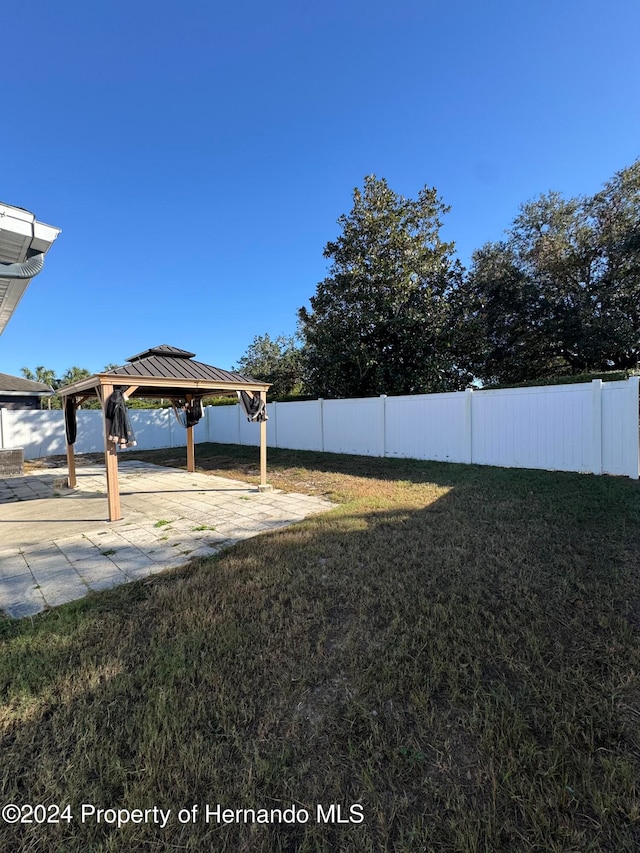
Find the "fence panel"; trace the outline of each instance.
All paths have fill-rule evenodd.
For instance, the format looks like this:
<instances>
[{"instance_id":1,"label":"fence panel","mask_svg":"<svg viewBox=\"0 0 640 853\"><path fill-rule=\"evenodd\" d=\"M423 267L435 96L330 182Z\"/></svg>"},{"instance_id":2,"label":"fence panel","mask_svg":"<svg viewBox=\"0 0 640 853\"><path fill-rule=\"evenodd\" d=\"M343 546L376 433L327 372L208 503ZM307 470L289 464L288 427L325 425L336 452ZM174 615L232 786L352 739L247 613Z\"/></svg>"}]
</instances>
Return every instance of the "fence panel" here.
<instances>
[{"instance_id":1,"label":"fence panel","mask_svg":"<svg viewBox=\"0 0 640 853\"><path fill-rule=\"evenodd\" d=\"M5 448L22 447L24 451L24 458L29 459L61 452L65 452L63 412L58 411L9 410L4 409L0 411L2 419L2 443ZM58 450L56 446L57 441L61 443L62 451Z\"/></svg>"},{"instance_id":2,"label":"fence panel","mask_svg":"<svg viewBox=\"0 0 640 853\"><path fill-rule=\"evenodd\" d=\"M588 472L594 470L593 419L593 392L591 383L563 386L542 386L477 392L473 395L472 418L472 457L474 463L500 466Z\"/></svg>"},{"instance_id":3,"label":"fence panel","mask_svg":"<svg viewBox=\"0 0 640 853\"><path fill-rule=\"evenodd\" d=\"M129 409L131 423L135 436L137 449L146 450L163 448L173 446L172 431L182 430L175 420L175 416L171 408L163 409ZM77 437L81 438L83 432L79 428Z\"/></svg>"},{"instance_id":4,"label":"fence panel","mask_svg":"<svg viewBox=\"0 0 640 853\"><path fill-rule=\"evenodd\" d=\"M239 433L240 437L239 444L247 446L260 446L260 423L249 421L242 407L239 404L234 407L239 411ZM273 403L267 406L268 421L267 434L270 432L269 427L273 422Z\"/></svg>"},{"instance_id":5,"label":"fence panel","mask_svg":"<svg viewBox=\"0 0 640 853\"><path fill-rule=\"evenodd\" d=\"M385 397L363 399L323 401L324 450L331 452L375 456L384 456L384 421Z\"/></svg>"},{"instance_id":6,"label":"fence panel","mask_svg":"<svg viewBox=\"0 0 640 853\"><path fill-rule=\"evenodd\" d=\"M104 422L101 410L81 410L77 412L77 441L75 445L75 451L79 453L99 452L104 451ZM61 436L61 450L53 451L57 453L66 453L66 439L64 429L62 425Z\"/></svg>"},{"instance_id":7,"label":"fence panel","mask_svg":"<svg viewBox=\"0 0 640 853\"><path fill-rule=\"evenodd\" d=\"M638 397L639 377L633 377L626 381L602 383L602 469L604 473L631 476L637 476L640 461L637 419L639 402Z\"/></svg>"},{"instance_id":8,"label":"fence panel","mask_svg":"<svg viewBox=\"0 0 640 853\"><path fill-rule=\"evenodd\" d=\"M25 460L44 456L62 454L66 453L66 446L63 411L1 410L3 447L23 447ZM78 430L77 452L84 453L99 451L104 449L103 429L101 411L81 410L77 412Z\"/></svg>"},{"instance_id":9,"label":"fence panel","mask_svg":"<svg viewBox=\"0 0 640 853\"><path fill-rule=\"evenodd\" d=\"M470 437L468 419L468 395L462 392L395 397L387 397L386 402L385 443L385 456L455 462L470 462Z\"/></svg>"},{"instance_id":10,"label":"fence panel","mask_svg":"<svg viewBox=\"0 0 640 853\"><path fill-rule=\"evenodd\" d=\"M275 428L269 420L267 433L269 443L280 448L323 451L322 416L323 401L316 401L286 402L274 404L276 419Z\"/></svg>"},{"instance_id":11,"label":"fence panel","mask_svg":"<svg viewBox=\"0 0 640 853\"><path fill-rule=\"evenodd\" d=\"M240 439L238 409L238 405L232 405L228 406L208 406L204 412L208 420L208 432L209 440L213 442L233 444L240 444Z\"/></svg>"}]
</instances>

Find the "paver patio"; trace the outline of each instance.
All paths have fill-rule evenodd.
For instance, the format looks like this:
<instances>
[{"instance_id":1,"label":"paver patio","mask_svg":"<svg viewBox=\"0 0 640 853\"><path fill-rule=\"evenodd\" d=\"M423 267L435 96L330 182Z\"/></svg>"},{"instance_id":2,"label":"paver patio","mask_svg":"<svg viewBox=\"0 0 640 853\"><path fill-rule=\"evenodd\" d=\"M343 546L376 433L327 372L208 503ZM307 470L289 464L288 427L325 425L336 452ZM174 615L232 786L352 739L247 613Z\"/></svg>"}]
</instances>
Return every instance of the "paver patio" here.
<instances>
[{"instance_id":1,"label":"paver patio","mask_svg":"<svg viewBox=\"0 0 640 853\"><path fill-rule=\"evenodd\" d=\"M77 468L78 486L73 492L56 493L54 488L67 471L61 468L0 481L0 611L14 618L24 617L81 597L92 591L102 590L184 564L196 556L211 556L243 539L296 522L312 514L328 510L334 505L323 498L275 491L261 492L244 482L145 463L125 460L120 463L120 489L123 520L107 522L106 479L104 467L93 465Z\"/></svg>"}]
</instances>

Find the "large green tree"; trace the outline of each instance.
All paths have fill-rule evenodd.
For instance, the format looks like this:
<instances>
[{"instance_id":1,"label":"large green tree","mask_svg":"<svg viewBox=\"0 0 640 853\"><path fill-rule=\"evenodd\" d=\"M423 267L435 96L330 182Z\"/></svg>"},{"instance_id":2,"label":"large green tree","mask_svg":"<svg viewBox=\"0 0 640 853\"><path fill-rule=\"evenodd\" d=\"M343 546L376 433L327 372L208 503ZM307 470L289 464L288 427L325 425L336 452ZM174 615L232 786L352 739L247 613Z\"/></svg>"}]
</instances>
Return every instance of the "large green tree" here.
<instances>
[{"instance_id":1,"label":"large green tree","mask_svg":"<svg viewBox=\"0 0 640 853\"><path fill-rule=\"evenodd\" d=\"M640 161L616 174L597 195L567 200L557 193L548 193L522 206L503 243L489 243L475 253L467 285L466 315L480 333L478 348L469 354L469 363L476 375L486 381L520 381L552 375L637 367L640 356Z\"/></svg>"},{"instance_id":2,"label":"large green tree","mask_svg":"<svg viewBox=\"0 0 640 853\"><path fill-rule=\"evenodd\" d=\"M458 371L454 355L456 323L453 295L461 278L461 270L453 258L454 245L440 240L441 218L448 210L434 188L423 187L414 201L392 191L385 180L372 175L365 178L363 190L354 189L352 212L339 218L342 234L327 244L323 255L332 261L328 276L318 284L310 305L299 310L300 332L304 342L305 383L311 393L331 397L418 393L465 387L467 376Z\"/></svg>"},{"instance_id":3,"label":"large green tree","mask_svg":"<svg viewBox=\"0 0 640 853\"><path fill-rule=\"evenodd\" d=\"M271 383L269 394L270 398L275 398L292 395L300 392L302 380L301 350L296 344L295 338L281 335L272 339L268 334L254 337L253 341L234 369L250 377Z\"/></svg>"}]
</instances>

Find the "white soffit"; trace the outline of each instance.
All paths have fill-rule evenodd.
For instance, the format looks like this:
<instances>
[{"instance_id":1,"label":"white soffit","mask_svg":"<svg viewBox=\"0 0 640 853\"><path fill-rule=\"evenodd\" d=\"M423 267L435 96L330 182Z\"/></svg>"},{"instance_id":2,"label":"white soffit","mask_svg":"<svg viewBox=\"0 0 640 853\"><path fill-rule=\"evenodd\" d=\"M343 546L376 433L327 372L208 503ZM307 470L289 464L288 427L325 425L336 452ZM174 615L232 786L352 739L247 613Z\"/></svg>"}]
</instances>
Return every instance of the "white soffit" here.
<instances>
[{"instance_id":1,"label":"white soffit","mask_svg":"<svg viewBox=\"0 0 640 853\"><path fill-rule=\"evenodd\" d=\"M23 209L0 203L0 263L21 263L34 253L45 254L60 233L60 229L37 221L33 214ZM0 266L0 334L2 333L32 279L10 279L1 277L2 268Z\"/></svg>"}]
</instances>

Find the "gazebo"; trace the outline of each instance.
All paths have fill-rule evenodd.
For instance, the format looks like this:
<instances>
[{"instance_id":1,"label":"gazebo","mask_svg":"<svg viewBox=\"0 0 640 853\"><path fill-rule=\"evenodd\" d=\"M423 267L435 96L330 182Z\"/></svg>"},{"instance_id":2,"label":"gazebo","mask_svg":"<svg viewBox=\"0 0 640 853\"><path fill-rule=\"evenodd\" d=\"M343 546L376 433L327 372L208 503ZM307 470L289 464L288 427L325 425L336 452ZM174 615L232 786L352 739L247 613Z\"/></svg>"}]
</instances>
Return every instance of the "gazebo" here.
<instances>
[{"instance_id":1,"label":"gazebo","mask_svg":"<svg viewBox=\"0 0 640 853\"><path fill-rule=\"evenodd\" d=\"M58 389L64 404L69 488L76 486L74 447L76 432L75 409L89 398L98 397L102 406L104 426L105 460L109 516L110 522L122 519L118 479L117 442L112 439L112 424L108 417L109 405L115 399L114 392L121 391L124 400L132 397L149 398L168 398L185 417L187 444L187 471L195 472L195 453L193 427L197 421L202 397L239 393L244 402L249 417L260 423L260 491L270 489L266 481L266 393L270 385L236 373L220 369L194 360L194 353L163 344L147 350L129 358L123 366L91 376Z\"/></svg>"}]
</instances>

